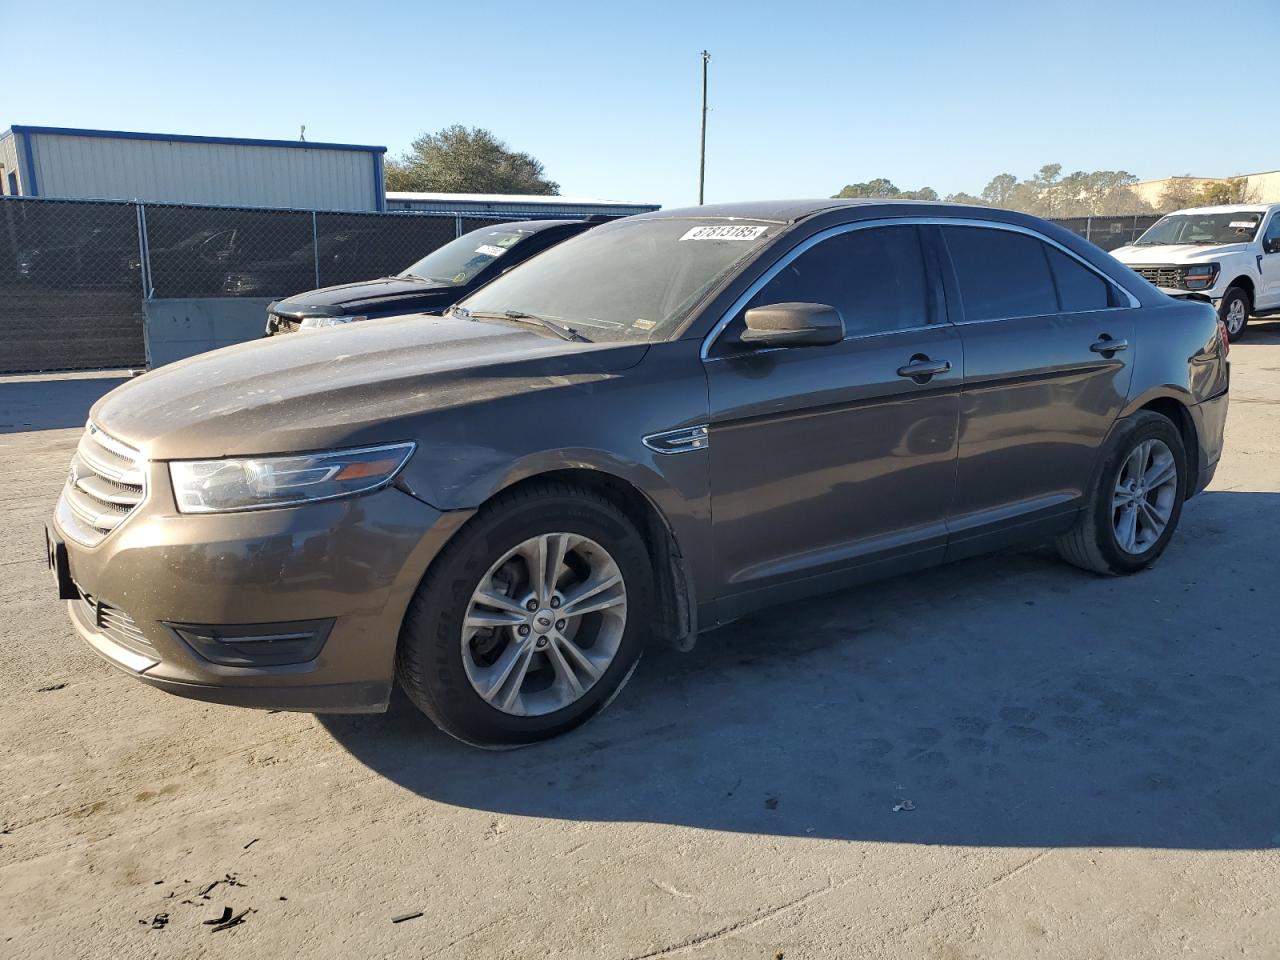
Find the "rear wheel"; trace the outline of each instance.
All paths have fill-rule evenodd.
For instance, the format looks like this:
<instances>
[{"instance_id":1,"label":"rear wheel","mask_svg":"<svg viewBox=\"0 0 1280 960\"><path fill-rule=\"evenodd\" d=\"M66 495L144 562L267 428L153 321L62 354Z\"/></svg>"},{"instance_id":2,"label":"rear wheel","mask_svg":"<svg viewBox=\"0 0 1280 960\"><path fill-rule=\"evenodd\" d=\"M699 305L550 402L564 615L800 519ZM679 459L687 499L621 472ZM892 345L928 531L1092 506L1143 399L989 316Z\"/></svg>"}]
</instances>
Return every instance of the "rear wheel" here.
<instances>
[{"instance_id":1,"label":"rear wheel","mask_svg":"<svg viewBox=\"0 0 1280 960\"><path fill-rule=\"evenodd\" d=\"M1141 411L1118 424L1103 455L1103 463L1093 491L1073 530L1057 540L1058 551L1065 560L1079 567L1102 574L1119 575L1137 572L1153 563L1165 549L1179 521L1187 483L1186 453L1178 430L1167 418L1150 411Z\"/></svg>"},{"instance_id":2,"label":"rear wheel","mask_svg":"<svg viewBox=\"0 0 1280 960\"><path fill-rule=\"evenodd\" d=\"M1251 298L1246 290L1233 286L1226 291L1219 305L1218 313L1226 328L1230 342L1235 342L1244 336L1252 305Z\"/></svg>"},{"instance_id":3,"label":"rear wheel","mask_svg":"<svg viewBox=\"0 0 1280 960\"><path fill-rule=\"evenodd\" d=\"M587 721L608 705L632 673L642 651L651 603L651 568L644 542L629 520L607 500L568 485L550 484L502 495L473 519L438 557L410 605L397 653L397 675L409 698L445 732L476 746L508 748L556 736Z\"/></svg>"}]
</instances>

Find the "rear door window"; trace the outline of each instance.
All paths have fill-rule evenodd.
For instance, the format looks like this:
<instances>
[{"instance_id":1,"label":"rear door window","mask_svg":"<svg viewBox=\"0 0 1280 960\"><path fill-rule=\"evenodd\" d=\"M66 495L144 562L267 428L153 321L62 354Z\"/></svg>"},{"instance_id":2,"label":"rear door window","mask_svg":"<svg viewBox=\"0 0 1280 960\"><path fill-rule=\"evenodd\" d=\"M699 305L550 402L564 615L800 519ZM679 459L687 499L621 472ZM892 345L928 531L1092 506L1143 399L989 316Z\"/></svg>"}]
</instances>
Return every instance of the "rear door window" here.
<instances>
[{"instance_id":1,"label":"rear door window","mask_svg":"<svg viewBox=\"0 0 1280 960\"><path fill-rule=\"evenodd\" d=\"M913 226L897 226L847 231L820 242L784 266L749 302L746 308L788 302L822 303L835 307L843 317L847 336L858 336L919 327L930 323L928 287L919 230Z\"/></svg>"},{"instance_id":2,"label":"rear door window","mask_svg":"<svg viewBox=\"0 0 1280 960\"><path fill-rule=\"evenodd\" d=\"M994 228L968 227L943 227L942 231L956 272L966 321L970 322L1052 314L1059 310L1054 282L1042 242L1028 235Z\"/></svg>"}]
</instances>

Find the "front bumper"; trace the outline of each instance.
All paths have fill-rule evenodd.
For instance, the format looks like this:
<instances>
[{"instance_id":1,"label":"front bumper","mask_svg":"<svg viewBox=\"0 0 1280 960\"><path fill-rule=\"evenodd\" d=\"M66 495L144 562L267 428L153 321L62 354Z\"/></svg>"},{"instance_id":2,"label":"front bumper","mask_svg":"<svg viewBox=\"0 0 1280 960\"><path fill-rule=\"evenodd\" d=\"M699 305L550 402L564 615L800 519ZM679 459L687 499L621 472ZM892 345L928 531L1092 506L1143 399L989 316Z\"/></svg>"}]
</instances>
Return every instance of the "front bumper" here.
<instances>
[{"instance_id":1,"label":"front bumper","mask_svg":"<svg viewBox=\"0 0 1280 960\"><path fill-rule=\"evenodd\" d=\"M364 496L286 508L226 514L180 515L174 507L163 464L150 464L150 495L140 507L95 547L78 544L54 519L53 530L65 540L69 576L84 597L67 603L74 628L96 652L118 668L153 686L194 699L253 707L314 712L372 712L386 709L393 680L395 649L404 612L430 561L469 514L438 511L395 487ZM307 662L229 666L206 660L173 625L270 626L303 621L332 623L318 652Z\"/></svg>"}]
</instances>

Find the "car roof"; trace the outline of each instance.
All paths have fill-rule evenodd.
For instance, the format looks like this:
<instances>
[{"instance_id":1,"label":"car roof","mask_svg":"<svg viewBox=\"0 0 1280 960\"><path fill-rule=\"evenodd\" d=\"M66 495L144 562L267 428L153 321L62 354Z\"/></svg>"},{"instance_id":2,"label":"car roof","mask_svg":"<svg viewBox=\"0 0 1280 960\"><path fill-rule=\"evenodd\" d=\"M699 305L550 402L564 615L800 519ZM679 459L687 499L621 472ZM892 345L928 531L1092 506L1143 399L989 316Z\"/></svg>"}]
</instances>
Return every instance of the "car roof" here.
<instances>
[{"instance_id":1,"label":"car roof","mask_svg":"<svg viewBox=\"0 0 1280 960\"><path fill-rule=\"evenodd\" d=\"M514 229L535 233L548 229L572 225L574 226L581 225L586 226L595 225L581 218L574 219L507 221L496 220L478 227L471 231L497 228ZM464 219L470 219L467 215L463 214Z\"/></svg>"},{"instance_id":2,"label":"car roof","mask_svg":"<svg viewBox=\"0 0 1280 960\"><path fill-rule=\"evenodd\" d=\"M1270 210L1280 207L1280 203L1254 203L1252 204L1225 204L1188 208L1172 211L1167 215L1196 214L1250 213L1264 213Z\"/></svg>"},{"instance_id":3,"label":"car roof","mask_svg":"<svg viewBox=\"0 0 1280 960\"><path fill-rule=\"evenodd\" d=\"M627 220L656 219L741 219L783 224L792 224L819 214L841 209L851 211L862 209L869 211L882 207L910 208L912 212L921 215L946 213L953 216L959 213L979 219L1001 219L1010 212L991 207L940 202L891 199L838 199L829 198L721 203L691 207L667 209L631 216Z\"/></svg>"}]
</instances>

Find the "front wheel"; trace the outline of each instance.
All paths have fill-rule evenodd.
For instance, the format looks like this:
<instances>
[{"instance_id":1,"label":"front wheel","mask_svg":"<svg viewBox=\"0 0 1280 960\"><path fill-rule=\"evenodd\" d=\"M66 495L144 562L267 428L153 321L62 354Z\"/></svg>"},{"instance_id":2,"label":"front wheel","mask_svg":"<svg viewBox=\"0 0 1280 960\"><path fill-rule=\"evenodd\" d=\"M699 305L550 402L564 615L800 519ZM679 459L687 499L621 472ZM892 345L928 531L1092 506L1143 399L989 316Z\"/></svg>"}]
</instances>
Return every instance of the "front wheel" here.
<instances>
[{"instance_id":1,"label":"front wheel","mask_svg":"<svg viewBox=\"0 0 1280 960\"><path fill-rule=\"evenodd\" d=\"M1245 335L1246 328L1252 305L1248 292L1238 287L1230 287L1225 293L1219 305L1218 313L1226 328L1229 340L1234 343Z\"/></svg>"},{"instance_id":2,"label":"front wheel","mask_svg":"<svg viewBox=\"0 0 1280 960\"><path fill-rule=\"evenodd\" d=\"M608 705L630 676L644 647L646 619L652 613L651 565L643 540L627 517L609 501L591 492L560 484L549 484L502 495L483 509L440 554L412 600L401 634L397 655L397 676L410 699L444 731L471 745L500 748L523 745L556 736L589 720Z\"/></svg>"},{"instance_id":3,"label":"front wheel","mask_svg":"<svg viewBox=\"0 0 1280 960\"><path fill-rule=\"evenodd\" d=\"M1058 553L1072 564L1104 575L1122 575L1136 572L1152 564L1166 548L1179 521L1187 484L1187 456L1179 431L1167 418L1150 411L1140 411L1118 424L1103 453L1103 461L1092 494L1071 531L1057 540Z\"/></svg>"}]
</instances>

